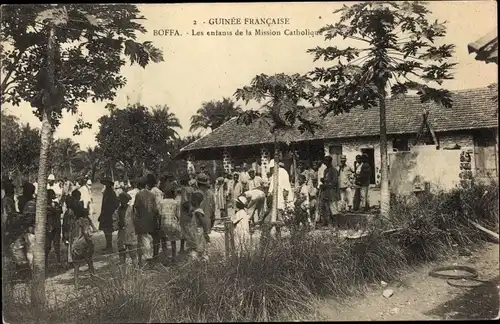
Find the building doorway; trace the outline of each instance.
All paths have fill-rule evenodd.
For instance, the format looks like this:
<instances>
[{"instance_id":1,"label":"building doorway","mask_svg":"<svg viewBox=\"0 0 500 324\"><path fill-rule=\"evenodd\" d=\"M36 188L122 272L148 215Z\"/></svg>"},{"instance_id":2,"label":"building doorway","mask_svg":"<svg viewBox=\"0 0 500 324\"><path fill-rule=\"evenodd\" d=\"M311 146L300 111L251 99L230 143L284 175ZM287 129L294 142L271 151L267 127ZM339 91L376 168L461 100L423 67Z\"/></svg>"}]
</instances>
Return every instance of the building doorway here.
<instances>
[{"instance_id":1,"label":"building doorway","mask_svg":"<svg viewBox=\"0 0 500 324\"><path fill-rule=\"evenodd\" d=\"M370 184L374 184L376 183L375 178L375 168L374 149L372 148L365 148L361 149L361 151L362 154L366 154L368 157L368 162L371 168L370 183Z\"/></svg>"}]
</instances>

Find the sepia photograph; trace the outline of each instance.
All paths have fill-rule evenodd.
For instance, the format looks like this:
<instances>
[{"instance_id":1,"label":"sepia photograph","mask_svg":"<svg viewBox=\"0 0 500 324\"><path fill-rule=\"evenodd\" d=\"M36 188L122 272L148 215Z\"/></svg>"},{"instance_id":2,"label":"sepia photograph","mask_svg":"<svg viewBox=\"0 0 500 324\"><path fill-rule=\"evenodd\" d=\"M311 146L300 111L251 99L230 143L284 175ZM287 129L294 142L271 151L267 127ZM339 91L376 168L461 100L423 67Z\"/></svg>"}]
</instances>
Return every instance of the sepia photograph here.
<instances>
[{"instance_id":1,"label":"sepia photograph","mask_svg":"<svg viewBox=\"0 0 500 324\"><path fill-rule=\"evenodd\" d=\"M442 1L259 2L120 4L8 4L0 5L2 322L26 324L347 321L489 320L500 318L498 126L498 62L497 1Z\"/></svg>"}]
</instances>

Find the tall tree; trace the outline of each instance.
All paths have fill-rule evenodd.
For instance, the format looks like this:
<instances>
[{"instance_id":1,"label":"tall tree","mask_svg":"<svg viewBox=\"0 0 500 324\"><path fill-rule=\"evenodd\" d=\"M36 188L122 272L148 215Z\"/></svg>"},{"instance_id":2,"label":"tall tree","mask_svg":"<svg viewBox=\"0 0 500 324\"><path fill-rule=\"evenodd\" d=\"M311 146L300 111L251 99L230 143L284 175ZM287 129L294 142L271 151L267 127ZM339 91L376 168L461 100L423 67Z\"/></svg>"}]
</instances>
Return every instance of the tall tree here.
<instances>
[{"instance_id":1,"label":"tall tree","mask_svg":"<svg viewBox=\"0 0 500 324\"><path fill-rule=\"evenodd\" d=\"M57 139L52 145L52 152L51 156L52 160L52 165L61 173L65 175L73 175L73 167L75 160L79 158L80 144L76 143L70 138L65 138L63 139Z\"/></svg>"},{"instance_id":2,"label":"tall tree","mask_svg":"<svg viewBox=\"0 0 500 324\"><path fill-rule=\"evenodd\" d=\"M39 189L37 200L37 207L35 233L37 242L34 253L34 277L32 293L32 302L34 307L39 308L45 305L44 265L45 223L47 203L46 194L47 168L47 156L54 128L58 126L63 110L78 113L78 104L85 101L112 100L116 94L116 90L124 86L127 80L119 74L121 67L127 63L122 57L127 56L132 63L137 63L144 68L150 61L159 62L163 60L161 51L154 47L151 42L137 43L136 36L137 32L146 33L145 28L135 20L144 19L135 5L117 5L113 4L101 5L63 4L59 5L33 4L24 6L14 5L2 6L1 39L6 45L2 47L2 72L6 73L1 83L1 96L2 104L7 103L17 105L22 101L31 102L35 114L42 120L40 158L38 179ZM80 120L77 126L87 127L90 125Z\"/></svg>"},{"instance_id":3,"label":"tall tree","mask_svg":"<svg viewBox=\"0 0 500 324\"><path fill-rule=\"evenodd\" d=\"M1 133L1 156L2 176L8 176L9 173L13 171L13 169L16 165L15 154L15 150L16 144L20 137L21 130L18 118L12 115L8 114L6 110L2 108L1 113Z\"/></svg>"},{"instance_id":4,"label":"tall tree","mask_svg":"<svg viewBox=\"0 0 500 324\"><path fill-rule=\"evenodd\" d=\"M213 131L232 118L238 116L243 110L234 101L229 98L224 98L220 101L203 102L202 107L197 110L196 114L191 117L190 133L199 130L208 130ZM217 161L213 159L213 173L215 174L217 170Z\"/></svg>"},{"instance_id":5,"label":"tall tree","mask_svg":"<svg viewBox=\"0 0 500 324\"><path fill-rule=\"evenodd\" d=\"M190 132L196 131L201 129L205 130L209 129L213 131L227 121L234 117L237 117L242 111L240 107L232 100L229 98L224 98L220 101L216 101L204 102L201 107L196 112L196 114L191 117L191 121Z\"/></svg>"},{"instance_id":6,"label":"tall tree","mask_svg":"<svg viewBox=\"0 0 500 324\"><path fill-rule=\"evenodd\" d=\"M171 150L171 141L178 137L176 128L181 128L179 121L169 109L167 106L160 106L153 109L149 109L141 104L135 104L123 109L119 109L113 105L107 106L110 111L109 115L102 116L99 120L100 128L96 138L105 156L114 158L115 162L122 162L130 176L137 176L142 174L145 168L152 170L156 170L161 163L161 159L165 158Z\"/></svg>"},{"instance_id":7,"label":"tall tree","mask_svg":"<svg viewBox=\"0 0 500 324\"><path fill-rule=\"evenodd\" d=\"M95 180L95 176L99 167L102 163L104 159L103 158L102 151L98 145L97 147L93 148L89 147L85 150L78 152L78 161L82 163L82 167L83 173L87 175L93 183Z\"/></svg>"},{"instance_id":8,"label":"tall tree","mask_svg":"<svg viewBox=\"0 0 500 324\"><path fill-rule=\"evenodd\" d=\"M348 39L359 45L340 48L336 46L318 47L307 51L313 54L315 61L321 58L327 62L333 62L329 68L317 68L311 72L314 80L324 83L319 87L318 95L326 109L324 114L347 112L357 106L368 108L377 106L380 111L381 197L381 215L388 215L390 208L390 200L388 180L387 130L386 123L386 101L388 88L393 96L404 95L411 90L417 91L422 103L431 100L450 108L452 104L449 91L432 87L428 84L441 85L444 80L453 79L450 70L456 65L447 61L452 55L454 45L437 45L436 41L446 35L444 23L429 21L430 12L422 2L365 2L344 7L336 12L340 14L340 21L332 25L328 25L321 29L327 40L337 39L342 40Z\"/></svg>"},{"instance_id":9,"label":"tall tree","mask_svg":"<svg viewBox=\"0 0 500 324\"><path fill-rule=\"evenodd\" d=\"M287 75L282 73L270 76L263 74L258 75L252 80L250 85L236 90L235 97L238 100L243 99L247 105L250 101L255 101L260 104L264 101L261 107L257 110L247 110L241 113L238 119L238 123L247 124L258 122L262 125L264 129L268 128L274 137L274 151L275 170L273 174L274 188L273 197L273 205L271 217L271 224L275 223L277 219L278 195L278 187L279 141L283 141L288 144L294 139L290 136L290 130L297 129L303 132L308 131L312 133L320 125L309 120L306 108L300 104L301 101L308 100L313 103L313 97L311 96L313 87L308 77L297 74L291 75Z\"/></svg>"}]
</instances>

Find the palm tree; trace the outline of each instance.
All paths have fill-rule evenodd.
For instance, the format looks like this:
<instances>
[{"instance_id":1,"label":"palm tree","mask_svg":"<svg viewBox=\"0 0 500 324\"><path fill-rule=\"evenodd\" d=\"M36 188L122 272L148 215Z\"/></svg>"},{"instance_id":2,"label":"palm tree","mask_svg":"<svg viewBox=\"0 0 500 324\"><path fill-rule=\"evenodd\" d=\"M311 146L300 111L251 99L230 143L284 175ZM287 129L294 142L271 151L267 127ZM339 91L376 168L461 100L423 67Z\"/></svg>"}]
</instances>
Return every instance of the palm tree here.
<instances>
[{"instance_id":1,"label":"palm tree","mask_svg":"<svg viewBox=\"0 0 500 324\"><path fill-rule=\"evenodd\" d=\"M191 117L191 121L190 132L202 129L205 130L209 129L212 131L219 127L224 123L231 119L231 118L239 116L242 110L234 101L229 98L223 98L223 101L217 101L203 102L202 107L197 110L196 114Z\"/></svg>"},{"instance_id":2,"label":"palm tree","mask_svg":"<svg viewBox=\"0 0 500 324\"><path fill-rule=\"evenodd\" d=\"M160 155L155 157L151 164L149 166L159 174L160 173L165 162L169 160L172 153L172 141L179 139L179 135L176 129L181 129L182 127L179 120L175 115L176 114L170 112L170 108L166 105L156 105L153 109L152 118L153 116L153 124L155 128L153 134L154 143L156 143L156 151L160 153Z\"/></svg>"},{"instance_id":3,"label":"palm tree","mask_svg":"<svg viewBox=\"0 0 500 324\"><path fill-rule=\"evenodd\" d=\"M84 151L80 151L78 154L79 158L82 162L85 174L90 174L90 178L92 182L94 182L97 169L102 162L103 158L101 149L98 146L94 148L89 147Z\"/></svg>"},{"instance_id":4,"label":"palm tree","mask_svg":"<svg viewBox=\"0 0 500 324\"><path fill-rule=\"evenodd\" d=\"M53 144L53 158L54 164L58 170L65 174L69 175L73 175L73 162L80 158L80 147L78 143L73 142L71 138L57 139Z\"/></svg>"},{"instance_id":5,"label":"palm tree","mask_svg":"<svg viewBox=\"0 0 500 324\"><path fill-rule=\"evenodd\" d=\"M229 98L223 98L222 101L217 101L203 102L202 107L197 110L196 114L191 117L190 133L197 130L208 130L213 131L232 118L239 116L242 110L234 101ZM213 160L213 172L216 173L217 169L217 164L215 160Z\"/></svg>"}]
</instances>

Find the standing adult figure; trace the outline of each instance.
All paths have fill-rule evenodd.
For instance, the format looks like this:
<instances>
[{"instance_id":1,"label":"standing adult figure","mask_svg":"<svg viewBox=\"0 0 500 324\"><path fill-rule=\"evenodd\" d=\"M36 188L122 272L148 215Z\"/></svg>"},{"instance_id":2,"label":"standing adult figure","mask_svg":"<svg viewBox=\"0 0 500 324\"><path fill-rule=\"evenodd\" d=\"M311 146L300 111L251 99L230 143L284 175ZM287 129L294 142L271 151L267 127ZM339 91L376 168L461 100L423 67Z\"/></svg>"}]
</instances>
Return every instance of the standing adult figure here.
<instances>
[{"instance_id":1,"label":"standing adult figure","mask_svg":"<svg viewBox=\"0 0 500 324\"><path fill-rule=\"evenodd\" d=\"M159 228L159 216L155 194L151 192L152 184L148 182L146 178L142 178L139 183L139 191L136 195L134 204L135 224L136 232L138 236L138 248L139 266L143 266L145 262L151 262L153 259L153 247L156 242L157 233Z\"/></svg>"},{"instance_id":2,"label":"standing adult figure","mask_svg":"<svg viewBox=\"0 0 500 324\"><path fill-rule=\"evenodd\" d=\"M281 232L281 228L284 224L284 215L288 200L292 191L288 173L282 166L275 166L274 159L269 162L270 178L270 182L268 194L268 199L269 211L265 216L262 226L262 234L263 239L269 237L272 228L275 227L277 237L280 237ZM274 199L277 199L277 213L275 222L272 219L272 208ZM278 184L275 183L274 172L278 172ZM278 190L277 197L274 196L274 187L278 185Z\"/></svg>"},{"instance_id":3,"label":"standing adult figure","mask_svg":"<svg viewBox=\"0 0 500 324\"><path fill-rule=\"evenodd\" d=\"M163 191L158 188L157 183L156 177L152 174L148 174L146 177L146 181L147 189L151 191L154 194L155 198L156 207L158 212L160 211L161 203L165 196ZM162 236L162 234L160 230L159 215L158 215L157 221L158 221L156 229L151 235L153 236L153 258L157 258L159 254L160 247L160 243L164 242L164 246L166 249L166 237Z\"/></svg>"},{"instance_id":4,"label":"standing adult figure","mask_svg":"<svg viewBox=\"0 0 500 324\"><path fill-rule=\"evenodd\" d=\"M60 203L62 196L62 190L58 183L56 183L56 179L53 173L48 176L47 189L49 190L53 190L55 194L54 202Z\"/></svg>"},{"instance_id":5,"label":"standing adult figure","mask_svg":"<svg viewBox=\"0 0 500 324\"><path fill-rule=\"evenodd\" d=\"M351 187L353 186L353 181L352 183L354 172L347 164L347 159L345 155L341 155L340 164L338 168L339 178L340 201L339 208L341 210L346 210L350 211L353 206L353 199Z\"/></svg>"},{"instance_id":6,"label":"standing adult figure","mask_svg":"<svg viewBox=\"0 0 500 324\"><path fill-rule=\"evenodd\" d=\"M103 231L105 236L106 242L106 246L103 250L108 253L112 253L112 244L113 222L113 215L115 211L119 206L119 202L115 192L113 188L113 182L108 178L101 179L101 183L105 185L102 201L101 211L100 215L98 219L99 223L99 229ZM81 189L83 189L83 185Z\"/></svg>"},{"instance_id":7,"label":"standing adult figure","mask_svg":"<svg viewBox=\"0 0 500 324\"><path fill-rule=\"evenodd\" d=\"M332 157L328 155L324 158L324 163L326 167L323 177L323 182L321 190L322 191L323 199L324 206L328 213L330 217L325 217L325 225L332 224L336 219L339 213L338 208L338 202L340 199L340 193L338 183L338 173L337 169L333 165L333 161Z\"/></svg>"},{"instance_id":8,"label":"standing adult figure","mask_svg":"<svg viewBox=\"0 0 500 324\"><path fill-rule=\"evenodd\" d=\"M89 188L86 184L86 180L84 178L80 178L77 182L78 182L78 189L76 190L79 190L81 194L81 198L80 198L84 208L85 212L89 217L90 223L91 228L92 226L93 231L97 231L93 223L92 216L92 198L91 193ZM105 187L103 191L104 194L104 191L106 187Z\"/></svg>"},{"instance_id":9,"label":"standing adult figure","mask_svg":"<svg viewBox=\"0 0 500 324\"><path fill-rule=\"evenodd\" d=\"M365 153L361 157L361 164L358 165L358 169L356 171L356 189L359 193L359 205L355 206L358 210L360 208L365 211L369 209L370 204L369 203L369 189L371 173L371 167L368 161L368 157Z\"/></svg>"},{"instance_id":10,"label":"standing adult figure","mask_svg":"<svg viewBox=\"0 0 500 324\"><path fill-rule=\"evenodd\" d=\"M212 189L210 189L210 179L206 174L200 173L197 177L197 185L198 189L197 191L203 193L203 199L200 206L203 209L205 217L207 217L207 220L210 225L210 230L214 226L215 220L215 197Z\"/></svg>"}]
</instances>

